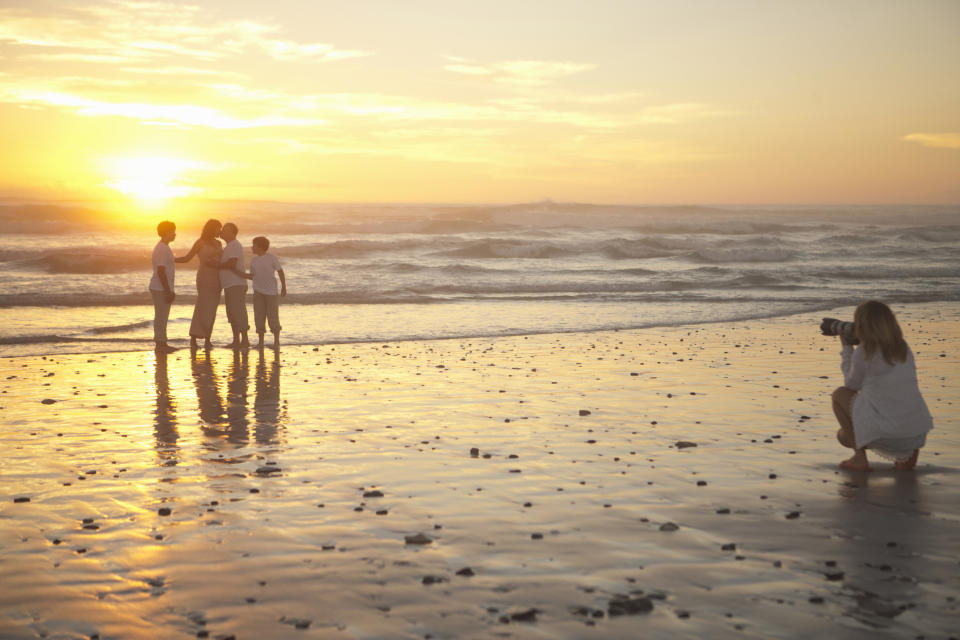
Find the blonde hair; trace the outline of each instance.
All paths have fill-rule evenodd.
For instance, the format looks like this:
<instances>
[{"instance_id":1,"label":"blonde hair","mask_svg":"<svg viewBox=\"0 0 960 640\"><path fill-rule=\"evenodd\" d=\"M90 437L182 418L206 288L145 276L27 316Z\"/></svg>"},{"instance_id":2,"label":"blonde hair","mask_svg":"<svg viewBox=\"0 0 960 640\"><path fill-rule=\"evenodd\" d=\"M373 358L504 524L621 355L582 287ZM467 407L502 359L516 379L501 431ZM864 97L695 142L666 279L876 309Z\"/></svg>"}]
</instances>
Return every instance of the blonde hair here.
<instances>
[{"instance_id":1,"label":"blonde hair","mask_svg":"<svg viewBox=\"0 0 960 640\"><path fill-rule=\"evenodd\" d=\"M854 315L855 332L861 343L867 358L872 358L879 348L884 360L890 365L905 361L907 356L907 345L903 338L901 329L892 311L886 304L873 300L861 303L856 309Z\"/></svg>"}]
</instances>

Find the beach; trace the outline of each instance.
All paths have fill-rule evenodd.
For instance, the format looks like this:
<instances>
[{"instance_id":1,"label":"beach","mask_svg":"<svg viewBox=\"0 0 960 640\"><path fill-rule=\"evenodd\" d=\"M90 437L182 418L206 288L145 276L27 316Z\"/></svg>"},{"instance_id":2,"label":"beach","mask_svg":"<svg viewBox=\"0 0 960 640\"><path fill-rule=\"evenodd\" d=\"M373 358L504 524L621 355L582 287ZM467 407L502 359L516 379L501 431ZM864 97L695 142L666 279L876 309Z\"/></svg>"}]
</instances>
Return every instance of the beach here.
<instances>
[{"instance_id":1,"label":"beach","mask_svg":"<svg viewBox=\"0 0 960 640\"><path fill-rule=\"evenodd\" d=\"M840 471L836 464L850 454L838 444L829 395L842 382L838 339L818 335L821 315L850 316L850 308L764 319L623 330L471 338L283 346L280 350L174 352L165 358L148 351L30 355L0 359L0 433L6 449L0 467L0 638L646 638L957 637L960 524L959 302L930 302L894 306L917 361L920 385L936 422L914 472L894 472L889 462L873 456L871 474Z\"/></svg>"}]
</instances>

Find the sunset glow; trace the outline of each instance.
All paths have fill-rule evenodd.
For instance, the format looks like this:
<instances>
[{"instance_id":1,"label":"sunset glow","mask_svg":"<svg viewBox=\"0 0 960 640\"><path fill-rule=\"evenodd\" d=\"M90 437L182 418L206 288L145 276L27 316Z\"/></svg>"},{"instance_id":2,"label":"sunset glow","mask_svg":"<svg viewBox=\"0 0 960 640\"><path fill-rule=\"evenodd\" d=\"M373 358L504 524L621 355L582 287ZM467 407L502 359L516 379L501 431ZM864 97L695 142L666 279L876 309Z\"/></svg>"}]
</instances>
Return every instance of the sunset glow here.
<instances>
[{"instance_id":1,"label":"sunset glow","mask_svg":"<svg viewBox=\"0 0 960 640\"><path fill-rule=\"evenodd\" d=\"M549 198L570 201L649 203L957 202L960 198L960 37L960 4L947 0L823 3L581 2L451 4L434 0L405 3L164 3L112 0L85 2L13 0L0 6L0 132L5 142L0 197L103 198L119 192L147 200L190 197L292 201L528 201ZM103 179L91 168L98 158L151 156L154 151L211 167L200 179L187 169L136 163Z\"/></svg>"},{"instance_id":2,"label":"sunset glow","mask_svg":"<svg viewBox=\"0 0 960 640\"><path fill-rule=\"evenodd\" d=\"M159 204L171 198L187 196L200 190L190 185L185 175L187 171L198 167L198 164L174 158L160 157L127 157L111 159L107 164L110 177L105 184L110 188L146 204Z\"/></svg>"}]
</instances>

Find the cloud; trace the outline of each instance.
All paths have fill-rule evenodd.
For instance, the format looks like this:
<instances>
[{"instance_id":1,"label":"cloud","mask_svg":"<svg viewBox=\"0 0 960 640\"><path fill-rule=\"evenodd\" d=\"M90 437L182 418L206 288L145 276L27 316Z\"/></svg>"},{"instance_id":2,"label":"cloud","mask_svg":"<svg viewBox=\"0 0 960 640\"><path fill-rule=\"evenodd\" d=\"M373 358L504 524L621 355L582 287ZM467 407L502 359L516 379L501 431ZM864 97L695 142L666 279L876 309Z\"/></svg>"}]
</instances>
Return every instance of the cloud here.
<instances>
[{"instance_id":1,"label":"cloud","mask_svg":"<svg viewBox=\"0 0 960 640\"><path fill-rule=\"evenodd\" d=\"M78 115L87 117L116 116L134 119L149 125L182 126L206 127L216 129L241 129L284 126L302 127L307 126L312 127L324 125L327 121L315 118L309 119L270 115L249 119L236 118L211 107L191 105L168 105L144 103L127 103L103 101L66 94L49 92L32 93L24 92L15 96L16 101L24 105L69 108Z\"/></svg>"},{"instance_id":2,"label":"cloud","mask_svg":"<svg viewBox=\"0 0 960 640\"><path fill-rule=\"evenodd\" d=\"M495 82L508 84L532 86L546 85L555 80L594 69L596 65L585 63L533 60L525 60L505 61L483 65L479 64L470 64L467 60L449 57L455 64L444 65L444 70L465 75L482 76L491 76Z\"/></svg>"},{"instance_id":3,"label":"cloud","mask_svg":"<svg viewBox=\"0 0 960 640\"><path fill-rule=\"evenodd\" d=\"M299 42L277 37L283 31L278 25L244 20L220 20L200 7L159 2L137 2L115 1L92 6L81 6L52 13L22 8L0 8L0 44L5 44L8 60L24 59L102 63L134 61L183 66L226 61L252 49L278 61L330 62L371 55L372 52L353 49L340 49L331 43Z\"/></svg>"},{"instance_id":4,"label":"cloud","mask_svg":"<svg viewBox=\"0 0 960 640\"><path fill-rule=\"evenodd\" d=\"M323 43L301 44L288 41L272 40L264 40L259 43L274 59L281 61L311 60L320 61L332 61L373 55L372 52L357 50L336 50L332 44Z\"/></svg>"},{"instance_id":5,"label":"cloud","mask_svg":"<svg viewBox=\"0 0 960 640\"><path fill-rule=\"evenodd\" d=\"M902 138L905 141L918 143L926 147L930 147L954 149L960 149L960 133L956 132L949 132L945 133L915 133L907 135Z\"/></svg>"}]
</instances>

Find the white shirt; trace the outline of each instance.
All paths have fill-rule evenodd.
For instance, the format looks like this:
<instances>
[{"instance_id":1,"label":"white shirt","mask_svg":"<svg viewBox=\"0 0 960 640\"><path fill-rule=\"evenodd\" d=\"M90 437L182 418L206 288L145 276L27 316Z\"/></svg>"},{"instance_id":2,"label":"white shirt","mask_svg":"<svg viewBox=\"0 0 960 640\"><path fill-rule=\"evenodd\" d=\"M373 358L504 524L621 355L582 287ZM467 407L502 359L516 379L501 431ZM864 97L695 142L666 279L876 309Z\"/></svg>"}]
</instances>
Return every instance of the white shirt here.
<instances>
[{"instance_id":1,"label":"white shirt","mask_svg":"<svg viewBox=\"0 0 960 640\"><path fill-rule=\"evenodd\" d=\"M251 259L250 268L253 277L252 280L254 292L269 295L278 295L278 290L277 283L274 273L283 269L275 254L267 253L261 256L256 255Z\"/></svg>"},{"instance_id":2,"label":"white shirt","mask_svg":"<svg viewBox=\"0 0 960 640\"><path fill-rule=\"evenodd\" d=\"M174 255L168 244L160 240L155 247L152 254L152 275L149 286L149 290L156 291L164 291L163 284L159 276L158 267L164 266L170 292L174 291L175 268Z\"/></svg>"},{"instance_id":3,"label":"white shirt","mask_svg":"<svg viewBox=\"0 0 960 640\"><path fill-rule=\"evenodd\" d=\"M221 258L221 264L225 263L236 257L236 269L242 272L245 271L245 264L243 248L240 242L236 238L225 245ZM247 282L245 278L238 275L229 269L220 269L219 274L221 287L225 289L229 287L242 285L246 286Z\"/></svg>"},{"instance_id":4,"label":"white shirt","mask_svg":"<svg viewBox=\"0 0 960 640\"><path fill-rule=\"evenodd\" d=\"M892 365L886 363L879 348L868 361L862 346L856 349L844 344L842 351L842 369L845 387L860 391L853 400L852 415L856 444L861 448L878 439L903 438L922 435L933 428L932 417L919 389L913 352L908 347L906 360Z\"/></svg>"}]
</instances>

